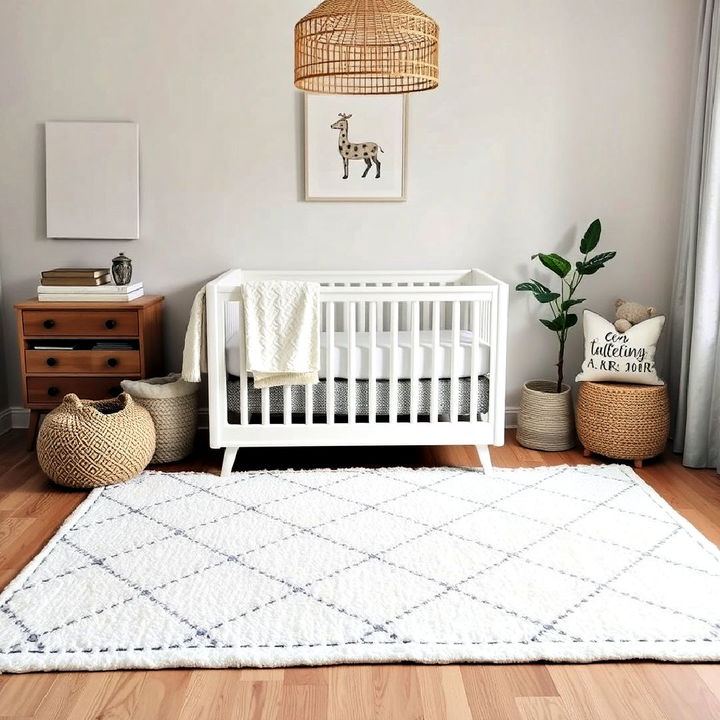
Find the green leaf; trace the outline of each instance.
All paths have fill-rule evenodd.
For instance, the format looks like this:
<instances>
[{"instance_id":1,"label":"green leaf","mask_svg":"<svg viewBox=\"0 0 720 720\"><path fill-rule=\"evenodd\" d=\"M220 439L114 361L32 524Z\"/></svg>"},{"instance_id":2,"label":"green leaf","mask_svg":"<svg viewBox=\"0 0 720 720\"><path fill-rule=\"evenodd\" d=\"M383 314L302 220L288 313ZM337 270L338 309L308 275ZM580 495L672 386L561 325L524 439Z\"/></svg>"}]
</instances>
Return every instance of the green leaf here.
<instances>
[{"instance_id":1,"label":"green leaf","mask_svg":"<svg viewBox=\"0 0 720 720\"><path fill-rule=\"evenodd\" d=\"M534 281L521 283L516 286L516 291L528 291L533 293L538 302L543 303L549 303L561 296L560 294L550 291L550 289L538 282L533 280Z\"/></svg>"},{"instance_id":2,"label":"green leaf","mask_svg":"<svg viewBox=\"0 0 720 720\"><path fill-rule=\"evenodd\" d=\"M580 251L585 255L593 251L599 243L601 232L601 224L598 218L591 223L581 241L580 246Z\"/></svg>"},{"instance_id":3,"label":"green leaf","mask_svg":"<svg viewBox=\"0 0 720 720\"><path fill-rule=\"evenodd\" d=\"M540 319L540 322L554 332L559 332L572 327L577 324L578 316L574 314L563 314L556 317L552 320Z\"/></svg>"},{"instance_id":4,"label":"green leaf","mask_svg":"<svg viewBox=\"0 0 720 720\"><path fill-rule=\"evenodd\" d=\"M583 303L587 299L583 298L576 298L574 299L569 299L564 301L560 306L562 311L567 311L571 307L575 305Z\"/></svg>"},{"instance_id":5,"label":"green leaf","mask_svg":"<svg viewBox=\"0 0 720 720\"><path fill-rule=\"evenodd\" d=\"M578 316L574 314L570 313L564 316L565 321L563 324L564 329L570 328L577 324Z\"/></svg>"},{"instance_id":6,"label":"green leaf","mask_svg":"<svg viewBox=\"0 0 720 720\"><path fill-rule=\"evenodd\" d=\"M601 253L591 258L585 262L576 262L576 269L580 275L590 275L595 273L599 270L604 267L607 262L616 256L616 252L612 251L612 252Z\"/></svg>"},{"instance_id":7,"label":"green leaf","mask_svg":"<svg viewBox=\"0 0 720 720\"><path fill-rule=\"evenodd\" d=\"M544 304L549 303L555 300L560 297L560 293L551 292L543 293L535 293L535 297L539 302Z\"/></svg>"},{"instance_id":8,"label":"green leaf","mask_svg":"<svg viewBox=\"0 0 720 720\"><path fill-rule=\"evenodd\" d=\"M537 280L533 278L532 282L536 284L539 289L539 291L546 292L551 292L550 288L541 283Z\"/></svg>"},{"instance_id":9,"label":"green leaf","mask_svg":"<svg viewBox=\"0 0 720 720\"><path fill-rule=\"evenodd\" d=\"M561 331L562 329L561 317L557 317L552 320L548 320L541 318L540 322L552 331L557 332Z\"/></svg>"},{"instance_id":10,"label":"green leaf","mask_svg":"<svg viewBox=\"0 0 720 720\"><path fill-rule=\"evenodd\" d=\"M554 253L549 254L539 253L532 256L532 259L539 258L542 264L563 279L568 274L571 268L571 264L565 259Z\"/></svg>"}]
</instances>

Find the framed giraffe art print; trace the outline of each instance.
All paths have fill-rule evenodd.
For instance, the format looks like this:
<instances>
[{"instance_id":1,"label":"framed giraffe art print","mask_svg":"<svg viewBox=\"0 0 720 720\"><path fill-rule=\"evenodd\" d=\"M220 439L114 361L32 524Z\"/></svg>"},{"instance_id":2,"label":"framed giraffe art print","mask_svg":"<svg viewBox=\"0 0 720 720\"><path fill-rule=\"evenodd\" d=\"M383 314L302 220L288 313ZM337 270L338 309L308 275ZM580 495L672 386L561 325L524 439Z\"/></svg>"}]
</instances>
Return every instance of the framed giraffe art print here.
<instances>
[{"instance_id":1,"label":"framed giraffe art print","mask_svg":"<svg viewBox=\"0 0 720 720\"><path fill-rule=\"evenodd\" d=\"M312 94L305 94L305 198L309 201L405 201L405 190L407 131L407 100L405 95L368 96Z\"/></svg>"}]
</instances>

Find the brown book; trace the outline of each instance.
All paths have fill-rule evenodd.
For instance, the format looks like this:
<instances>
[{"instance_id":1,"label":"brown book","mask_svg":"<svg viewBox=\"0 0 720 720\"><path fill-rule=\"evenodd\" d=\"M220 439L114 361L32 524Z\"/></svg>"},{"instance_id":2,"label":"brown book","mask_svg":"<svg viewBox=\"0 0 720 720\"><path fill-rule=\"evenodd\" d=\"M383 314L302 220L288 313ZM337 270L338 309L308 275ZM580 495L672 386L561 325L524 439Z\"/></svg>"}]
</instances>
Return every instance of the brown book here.
<instances>
[{"instance_id":1,"label":"brown book","mask_svg":"<svg viewBox=\"0 0 720 720\"><path fill-rule=\"evenodd\" d=\"M110 274L94 278L90 277L43 277L41 280L41 285L46 286L98 286L110 283Z\"/></svg>"},{"instance_id":2,"label":"brown book","mask_svg":"<svg viewBox=\"0 0 720 720\"><path fill-rule=\"evenodd\" d=\"M56 268L51 270L42 271L41 276L44 278L56 277L73 278L95 278L110 274L109 268Z\"/></svg>"}]
</instances>

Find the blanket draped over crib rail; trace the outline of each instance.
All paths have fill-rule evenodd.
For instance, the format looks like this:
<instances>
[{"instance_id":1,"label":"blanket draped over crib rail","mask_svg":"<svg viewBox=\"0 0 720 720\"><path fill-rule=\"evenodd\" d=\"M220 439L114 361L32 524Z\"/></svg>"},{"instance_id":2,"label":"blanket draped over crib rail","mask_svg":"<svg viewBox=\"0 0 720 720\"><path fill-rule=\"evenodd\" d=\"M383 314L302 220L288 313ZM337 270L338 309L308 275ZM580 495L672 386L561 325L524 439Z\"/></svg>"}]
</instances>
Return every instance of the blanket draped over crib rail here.
<instances>
[{"instance_id":1,"label":"blanket draped over crib rail","mask_svg":"<svg viewBox=\"0 0 720 720\"><path fill-rule=\"evenodd\" d=\"M247 372L252 373L255 388L289 385L317 384L320 364L319 315L319 284L312 282L262 281L245 283L242 287ZM194 297L187 328L183 354L182 379L189 382L200 382L201 373L207 372L205 286Z\"/></svg>"},{"instance_id":2,"label":"blanket draped over crib rail","mask_svg":"<svg viewBox=\"0 0 720 720\"><path fill-rule=\"evenodd\" d=\"M241 289L243 304L247 369L252 373L255 387L261 388L288 385L304 385L317 383L320 364L319 317L319 284L311 282L273 281L244 282Z\"/></svg>"},{"instance_id":3,"label":"blanket draped over crib rail","mask_svg":"<svg viewBox=\"0 0 720 720\"><path fill-rule=\"evenodd\" d=\"M191 309L185 336L181 377L185 382L200 382L202 373L207 372L206 325L205 321L206 313L206 287L204 286L196 293Z\"/></svg>"}]
</instances>

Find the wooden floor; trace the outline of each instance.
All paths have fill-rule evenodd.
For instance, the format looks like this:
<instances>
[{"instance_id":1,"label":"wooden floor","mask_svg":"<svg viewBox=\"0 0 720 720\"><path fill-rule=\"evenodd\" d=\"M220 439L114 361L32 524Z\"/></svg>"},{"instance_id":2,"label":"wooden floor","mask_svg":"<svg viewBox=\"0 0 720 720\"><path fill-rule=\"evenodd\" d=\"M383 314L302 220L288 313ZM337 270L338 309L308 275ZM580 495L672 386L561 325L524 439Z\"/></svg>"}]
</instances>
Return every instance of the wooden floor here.
<instances>
[{"instance_id":1,"label":"wooden floor","mask_svg":"<svg viewBox=\"0 0 720 720\"><path fill-rule=\"evenodd\" d=\"M0 675L0 718L36 718L49 719L114 718L191 720L234 718L300 720L313 719L464 720L587 719L675 719L682 720L720 718L720 664L673 664L628 662L579 665L550 664L417 666L408 664L253 670L176 670ZM86 494L62 490L51 485L40 472L34 454L26 452L23 433L14 430L0 438L0 586L4 586L39 550ZM474 448L441 448L242 450L235 469L408 465L477 465ZM690 471L670 454L638 471L667 501L714 542L720 544L720 480L713 471ZM492 450L495 465L508 467L588 462L578 450L562 453L540 453L518 447L511 431L506 446ZM202 450L173 470L219 470L221 457L218 452Z\"/></svg>"}]
</instances>

